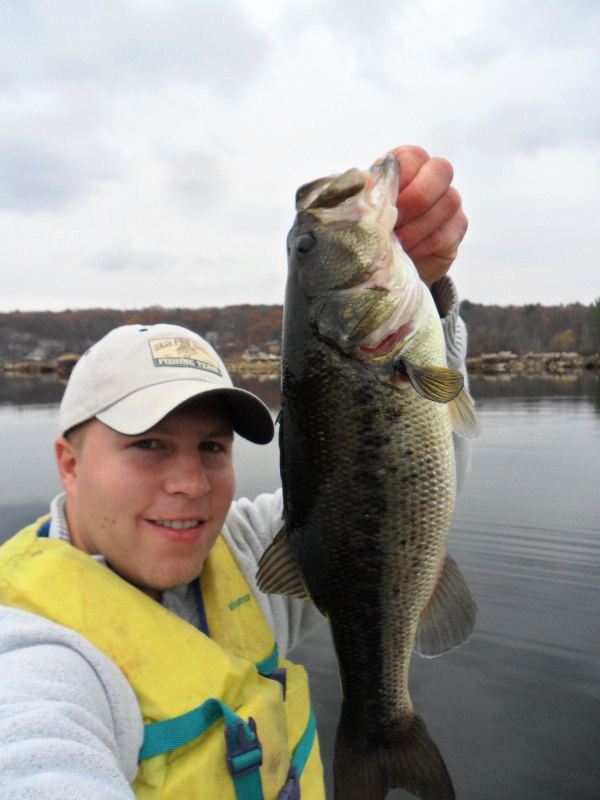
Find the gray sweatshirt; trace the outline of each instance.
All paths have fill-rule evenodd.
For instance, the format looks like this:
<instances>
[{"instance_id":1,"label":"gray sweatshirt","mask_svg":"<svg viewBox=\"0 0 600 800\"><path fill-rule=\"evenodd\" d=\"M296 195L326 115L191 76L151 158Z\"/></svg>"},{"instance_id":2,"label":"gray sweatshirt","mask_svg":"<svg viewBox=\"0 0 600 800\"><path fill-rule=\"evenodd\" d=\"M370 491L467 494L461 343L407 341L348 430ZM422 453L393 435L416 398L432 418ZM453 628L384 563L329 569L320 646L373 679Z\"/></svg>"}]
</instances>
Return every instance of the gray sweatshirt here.
<instances>
[{"instance_id":1,"label":"gray sweatshirt","mask_svg":"<svg viewBox=\"0 0 600 800\"><path fill-rule=\"evenodd\" d=\"M0 797L4 800L130 800L135 797L131 785L138 771L138 755L143 739L143 722L137 698L124 675L112 661L79 634L36 615L0 605ZM281 526L282 498L280 490L272 495L262 494L252 502L245 499L233 503L222 533L275 635L282 657L307 633L323 620L312 604L279 595L264 595L254 584L258 560ZM434 284L434 296L443 320L449 367L463 371L466 352L466 330L458 315L456 292L449 278ZM164 592L163 605L198 627L198 614L191 586ZM50 537L70 540L64 510L64 495L59 495L52 503ZM455 438L458 484L462 484L469 463L469 442Z\"/></svg>"}]
</instances>

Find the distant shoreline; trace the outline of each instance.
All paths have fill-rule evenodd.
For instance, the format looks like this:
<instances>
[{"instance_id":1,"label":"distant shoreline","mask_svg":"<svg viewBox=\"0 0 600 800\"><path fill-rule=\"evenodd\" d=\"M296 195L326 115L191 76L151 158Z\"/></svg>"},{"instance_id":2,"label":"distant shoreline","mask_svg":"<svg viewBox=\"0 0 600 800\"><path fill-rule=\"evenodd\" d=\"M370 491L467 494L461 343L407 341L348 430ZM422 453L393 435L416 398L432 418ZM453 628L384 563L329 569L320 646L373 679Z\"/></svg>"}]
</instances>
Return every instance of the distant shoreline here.
<instances>
[{"instance_id":1,"label":"distant shoreline","mask_svg":"<svg viewBox=\"0 0 600 800\"><path fill-rule=\"evenodd\" d=\"M600 354L584 355L572 352L529 353L522 355L518 355L509 351L504 351L493 354L485 354L475 357L470 357L466 360L468 372L473 374L494 375L536 375L549 374L554 375L569 374L582 371L600 371Z\"/></svg>"},{"instance_id":2,"label":"distant shoreline","mask_svg":"<svg viewBox=\"0 0 600 800\"><path fill-rule=\"evenodd\" d=\"M507 351L497 353L468 357L466 361L468 373L490 375L540 375L544 374L557 375L585 371L600 371L600 353L589 355L556 352L546 353L531 353L520 355ZM281 363L280 356L265 354L251 355L241 354L224 357L224 361L230 372L245 378L259 377L276 379L280 377ZM70 354L53 361L24 361L4 364L3 369L6 376L16 376L39 377L53 374L62 379L66 379L79 356Z\"/></svg>"}]
</instances>

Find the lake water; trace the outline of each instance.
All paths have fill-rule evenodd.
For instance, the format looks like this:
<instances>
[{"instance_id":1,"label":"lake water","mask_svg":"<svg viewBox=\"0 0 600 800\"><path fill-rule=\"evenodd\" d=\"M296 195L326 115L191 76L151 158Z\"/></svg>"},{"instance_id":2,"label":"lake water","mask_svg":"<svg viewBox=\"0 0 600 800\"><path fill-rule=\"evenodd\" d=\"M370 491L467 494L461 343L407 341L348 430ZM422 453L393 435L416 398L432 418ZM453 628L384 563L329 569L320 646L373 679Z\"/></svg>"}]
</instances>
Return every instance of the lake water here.
<instances>
[{"instance_id":1,"label":"lake water","mask_svg":"<svg viewBox=\"0 0 600 800\"><path fill-rule=\"evenodd\" d=\"M472 380L484 432L474 448L472 470L458 503L448 548L470 582L479 609L476 631L468 644L435 660L413 659L410 694L447 763L459 800L592 800L600 799L600 379L588 374L574 378L506 381ZM0 450L0 501L3 513L0 541L45 510L59 487L51 447L56 431L59 384L0 378ZM339 710L340 695L336 666L327 629L324 625L297 648L292 657L308 666L329 785L331 756ZM278 486L277 444L262 448L237 440L238 495L252 495ZM275 409L277 402L277 384L255 382L246 386L261 393ZM397 790L389 798L409 798Z\"/></svg>"}]
</instances>

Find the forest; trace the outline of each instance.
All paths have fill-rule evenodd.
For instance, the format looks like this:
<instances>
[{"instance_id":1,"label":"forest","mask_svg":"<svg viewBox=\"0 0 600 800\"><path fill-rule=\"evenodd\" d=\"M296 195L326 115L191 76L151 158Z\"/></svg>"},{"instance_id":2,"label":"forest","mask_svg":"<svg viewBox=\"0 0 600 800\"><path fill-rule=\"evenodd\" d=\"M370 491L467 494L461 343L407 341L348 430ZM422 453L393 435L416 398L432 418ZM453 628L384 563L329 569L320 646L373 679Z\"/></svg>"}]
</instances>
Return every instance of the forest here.
<instances>
[{"instance_id":1,"label":"forest","mask_svg":"<svg viewBox=\"0 0 600 800\"><path fill-rule=\"evenodd\" d=\"M282 307L277 305L239 305L220 308L194 309L169 309L156 306L141 310L88 309L83 310L12 312L0 313L0 364L30 359L51 360L67 353L79 354L114 327L125 324L169 322L193 329L205 337L225 356L243 353L248 348L276 352L281 340ZM585 354L600 352L600 297L589 306L574 304L555 306L530 305L508 306L483 305L464 300L459 311L467 324L469 333L469 356L510 351L519 355L544 352L574 352Z\"/></svg>"},{"instance_id":2,"label":"forest","mask_svg":"<svg viewBox=\"0 0 600 800\"><path fill-rule=\"evenodd\" d=\"M510 351L518 355L547 352L573 352L587 355L600 352L600 296L589 307L578 303L555 306L543 306L539 304L531 304L520 306L502 306L475 304L465 299L461 304L460 313L467 325L469 336L469 356L473 357L488 353Z\"/></svg>"}]
</instances>

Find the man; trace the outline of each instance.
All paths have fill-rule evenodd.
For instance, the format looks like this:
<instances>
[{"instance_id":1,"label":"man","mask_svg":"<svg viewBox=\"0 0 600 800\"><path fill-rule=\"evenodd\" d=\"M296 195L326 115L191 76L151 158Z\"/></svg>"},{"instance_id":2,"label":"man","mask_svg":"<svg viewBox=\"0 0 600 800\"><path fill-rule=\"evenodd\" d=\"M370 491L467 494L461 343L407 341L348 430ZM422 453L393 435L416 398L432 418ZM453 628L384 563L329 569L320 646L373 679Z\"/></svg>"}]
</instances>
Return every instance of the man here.
<instances>
[{"instance_id":1,"label":"man","mask_svg":"<svg viewBox=\"0 0 600 800\"><path fill-rule=\"evenodd\" d=\"M308 602L260 593L253 582L258 560L281 526L281 492L235 503L232 449L234 432L258 443L267 443L274 432L269 412L258 398L233 386L220 358L201 337L176 325L132 326L114 330L82 356L73 372L61 403L57 461L65 492L53 501L50 516L37 521L0 548L0 681L0 793L3 798L238 798L310 798L323 798L321 767L304 670L280 658L322 618ZM467 227L448 163L411 146L394 151L404 174L399 196L399 237L433 291L444 319L450 366L459 367L465 353L464 330L457 318L456 297L445 275Z\"/></svg>"}]
</instances>

